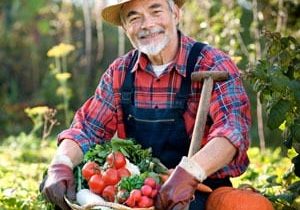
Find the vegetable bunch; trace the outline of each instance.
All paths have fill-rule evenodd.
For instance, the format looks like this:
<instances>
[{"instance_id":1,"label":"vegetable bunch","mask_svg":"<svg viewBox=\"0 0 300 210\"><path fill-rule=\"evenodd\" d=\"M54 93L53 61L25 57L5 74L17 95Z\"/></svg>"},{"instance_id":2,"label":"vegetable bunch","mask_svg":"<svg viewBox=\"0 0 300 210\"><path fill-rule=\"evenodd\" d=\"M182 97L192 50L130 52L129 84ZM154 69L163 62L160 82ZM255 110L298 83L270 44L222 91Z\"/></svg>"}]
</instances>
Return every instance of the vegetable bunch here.
<instances>
[{"instance_id":1,"label":"vegetable bunch","mask_svg":"<svg viewBox=\"0 0 300 210\"><path fill-rule=\"evenodd\" d=\"M97 145L85 154L84 161L77 174L78 192L82 186L82 184L88 187L90 191L98 195L106 201L119 203L130 207L139 208L147 208L153 206L153 200L156 196L162 182L159 174L167 173L167 168L163 166L157 158L152 157L151 149L142 149L141 145L138 144L131 140L126 140L114 139L109 142L99 145Z\"/></svg>"}]
</instances>

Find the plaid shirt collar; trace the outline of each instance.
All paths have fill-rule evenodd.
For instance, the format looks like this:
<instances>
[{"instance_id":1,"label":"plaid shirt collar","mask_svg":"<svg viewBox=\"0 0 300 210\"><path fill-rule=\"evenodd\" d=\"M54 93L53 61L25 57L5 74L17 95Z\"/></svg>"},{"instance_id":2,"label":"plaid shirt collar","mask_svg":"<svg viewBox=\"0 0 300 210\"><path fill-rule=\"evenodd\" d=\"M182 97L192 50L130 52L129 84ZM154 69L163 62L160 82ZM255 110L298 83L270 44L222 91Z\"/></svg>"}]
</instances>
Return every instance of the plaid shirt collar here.
<instances>
[{"instance_id":1,"label":"plaid shirt collar","mask_svg":"<svg viewBox=\"0 0 300 210\"><path fill-rule=\"evenodd\" d=\"M181 31L178 31L179 41L179 49L175 59L174 60L168 67L168 70L161 75L169 73L173 68L174 70L173 66L178 73L184 77L186 76L186 65L188 57L188 54L192 46L191 45L191 40L192 40L192 45L195 41L193 40L189 37L185 36ZM146 71L150 73L150 74L154 74L149 58L143 53L139 52L138 60L134 66L131 72L134 72L138 70Z\"/></svg>"}]
</instances>

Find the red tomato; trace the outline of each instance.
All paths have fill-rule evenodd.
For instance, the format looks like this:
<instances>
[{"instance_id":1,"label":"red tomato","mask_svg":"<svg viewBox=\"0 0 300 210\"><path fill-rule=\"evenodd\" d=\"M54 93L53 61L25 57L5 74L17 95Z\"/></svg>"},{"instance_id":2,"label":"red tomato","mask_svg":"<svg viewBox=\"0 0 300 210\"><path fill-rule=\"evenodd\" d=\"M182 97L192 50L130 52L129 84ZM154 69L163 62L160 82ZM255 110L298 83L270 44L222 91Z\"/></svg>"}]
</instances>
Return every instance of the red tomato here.
<instances>
[{"instance_id":1,"label":"red tomato","mask_svg":"<svg viewBox=\"0 0 300 210\"><path fill-rule=\"evenodd\" d=\"M101 170L98 164L92 161L90 161L86 163L85 164L82 169L82 175L85 179L86 180L88 181L91 177L92 176L95 174L101 174Z\"/></svg>"},{"instance_id":2,"label":"red tomato","mask_svg":"<svg viewBox=\"0 0 300 210\"><path fill-rule=\"evenodd\" d=\"M155 179L151 177L147 177L144 181L144 185L148 185L152 187L152 189L155 189L156 187L156 183Z\"/></svg>"},{"instance_id":3,"label":"red tomato","mask_svg":"<svg viewBox=\"0 0 300 210\"><path fill-rule=\"evenodd\" d=\"M141 191L144 196L149 196L150 198L152 191L152 187L148 185L144 185L141 187Z\"/></svg>"},{"instance_id":4,"label":"red tomato","mask_svg":"<svg viewBox=\"0 0 300 210\"><path fill-rule=\"evenodd\" d=\"M110 165L108 166L113 167L117 169L120 168L124 167L126 165L126 161L125 156L120 152L118 151L110 153L107 157L106 160L106 162Z\"/></svg>"},{"instance_id":5,"label":"red tomato","mask_svg":"<svg viewBox=\"0 0 300 210\"><path fill-rule=\"evenodd\" d=\"M125 177L129 177L131 174L129 170L127 168L123 167L118 169L117 170L118 175L120 178Z\"/></svg>"},{"instance_id":6,"label":"red tomato","mask_svg":"<svg viewBox=\"0 0 300 210\"><path fill-rule=\"evenodd\" d=\"M153 199L150 198L146 196L142 196L139 202L138 203L138 207L143 208L147 208L153 206Z\"/></svg>"},{"instance_id":7,"label":"red tomato","mask_svg":"<svg viewBox=\"0 0 300 210\"><path fill-rule=\"evenodd\" d=\"M131 196L135 203L136 202L137 202L141 199L142 195L141 190L137 189L133 189L130 193L130 198Z\"/></svg>"},{"instance_id":8,"label":"red tomato","mask_svg":"<svg viewBox=\"0 0 300 210\"><path fill-rule=\"evenodd\" d=\"M91 191L95 193L100 195L105 187L105 185L104 181L101 176L100 174L96 174L94 175L89 179L88 184Z\"/></svg>"},{"instance_id":9,"label":"red tomato","mask_svg":"<svg viewBox=\"0 0 300 210\"><path fill-rule=\"evenodd\" d=\"M102 196L104 199L110 202L114 202L115 198L116 190L115 186L111 185L106 186L103 190L102 195Z\"/></svg>"},{"instance_id":10,"label":"red tomato","mask_svg":"<svg viewBox=\"0 0 300 210\"><path fill-rule=\"evenodd\" d=\"M113 185L117 184L120 180L120 177L119 177L116 169L112 168L108 168L104 173L103 171L102 178L105 183L105 185Z\"/></svg>"}]
</instances>

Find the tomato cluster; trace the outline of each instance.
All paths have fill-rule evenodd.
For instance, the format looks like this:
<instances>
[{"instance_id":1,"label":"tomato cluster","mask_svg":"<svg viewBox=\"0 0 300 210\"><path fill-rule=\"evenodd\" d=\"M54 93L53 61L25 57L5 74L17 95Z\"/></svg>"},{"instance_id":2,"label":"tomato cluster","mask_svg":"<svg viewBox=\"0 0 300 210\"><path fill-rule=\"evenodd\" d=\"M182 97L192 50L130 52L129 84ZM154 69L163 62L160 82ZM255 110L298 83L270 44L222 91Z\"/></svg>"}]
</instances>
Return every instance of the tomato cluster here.
<instances>
[{"instance_id":1,"label":"tomato cluster","mask_svg":"<svg viewBox=\"0 0 300 210\"><path fill-rule=\"evenodd\" d=\"M82 169L82 174L85 179L88 183L89 189L94 193L99 195L108 201L113 202L116 194L116 185L123 177L127 177L131 175L128 169L125 168L126 164L126 160L124 155L120 152L112 152L107 156L106 161L107 168L105 169L101 168L96 162L90 161L85 164Z\"/></svg>"},{"instance_id":2,"label":"tomato cluster","mask_svg":"<svg viewBox=\"0 0 300 210\"><path fill-rule=\"evenodd\" d=\"M82 169L82 174L84 178L88 183L90 191L100 196L107 201L112 202L117 202L121 204L124 204L130 207L138 207L145 208L153 206L153 200L155 196L156 196L160 186L153 177L149 177L145 178L141 183L141 187L138 189L133 189L129 192L123 189L118 188L118 184L123 178L128 177L128 179L131 175L130 171L126 167L126 158L122 153L117 151L118 152L112 152L106 157L106 161L104 166L100 167L96 162L90 161L85 164Z\"/></svg>"},{"instance_id":3,"label":"tomato cluster","mask_svg":"<svg viewBox=\"0 0 300 210\"><path fill-rule=\"evenodd\" d=\"M134 189L131 191L129 196L125 202L126 205L133 208L147 208L153 206L154 200L153 200L157 194L160 186L152 177L145 178L143 186L139 189Z\"/></svg>"}]
</instances>

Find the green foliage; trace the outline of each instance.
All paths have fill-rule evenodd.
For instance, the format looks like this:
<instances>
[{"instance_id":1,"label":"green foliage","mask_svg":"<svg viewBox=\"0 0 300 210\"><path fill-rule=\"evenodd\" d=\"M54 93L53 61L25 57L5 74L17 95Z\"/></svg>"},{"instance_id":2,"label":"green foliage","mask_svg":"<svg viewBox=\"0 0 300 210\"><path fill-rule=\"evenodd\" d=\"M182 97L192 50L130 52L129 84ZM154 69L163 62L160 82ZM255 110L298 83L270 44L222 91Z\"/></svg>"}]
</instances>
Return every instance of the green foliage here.
<instances>
[{"instance_id":1,"label":"green foliage","mask_svg":"<svg viewBox=\"0 0 300 210\"><path fill-rule=\"evenodd\" d=\"M287 157L282 157L282 149L278 148L274 150L267 150L263 153L257 148L251 148L248 153L250 160L250 165L247 171L240 177L232 179L233 185L236 187L243 185L251 185L272 201L274 205L276 210L287 210L285 209L295 210L300 209L300 178L296 177L293 171L293 165L291 162L290 158L293 158L296 154L295 150L290 150Z\"/></svg>"},{"instance_id":2,"label":"green foliage","mask_svg":"<svg viewBox=\"0 0 300 210\"><path fill-rule=\"evenodd\" d=\"M25 134L30 124L23 111L25 107L37 104L57 105L61 101L54 93L57 87L66 85L59 82L54 75L49 74L49 61L46 56L47 50L56 43L68 40L76 44L76 52L70 56L69 65L72 72L72 80L67 84L68 88L74 87L76 97L72 97L71 108L76 108L88 95L92 94L102 72L116 56L117 29L104 24L104 30L105 44L103 61L97 60L93 53L92 62L90 72L82 69L87 69L86 65L83 40L84 34L84 28L81 7L72 7L72 11L64 13L63 6L64 1L30 0L26 1L13 0L0 2L1 13L0 18L0 101L2 105L0 111L1 136L22 131L18 136L11 136L5 139L5 143L0 146L0 206L6 209L48 209L45 205L39 202L37 194L37 184L32 177L39 179L51 155L41 144L40 140L34 135ZM256 91L261 91L261 98L267 109L269 116L267 124L272 128L276 129L280 126L283 131L284 144L300 154L300 128L299 109L300 97L299 44L296 40L299 36L299 4L297 0L283 1L283 7L279 8L279 0L268 0L258 1L259 14L259 23L254 23L252 19L252 11L241 4L250 1L206 1L188 1L185 6L183 29L186 33L201 41L206 41L216 47L228 52L233 58L242 57L242 63L246 64L254 60L255 49L253 33L253 28L258 26L259 32L263 27L275 32L278 22L278 16L282 18L281 32L292 35L297 38L290 36L282 37L278 34L268 34L264 35L268 40L265 55L256 66L250 78ZM245 175L243 182L248 180L260 189L272 189L281 200L286 200L285 209L292 209L290 201L296 201L294 192L299 191L298 181L293 179L289 180L290 175L284 173L287 169L277 172L283 168L290 165L290 160L279 156L277 152L267 152L265 156L271 155L272 161L258 153L251 159L257 159L257 165L252 165ZM65 98L62 109L69 109L69 98ZM60 94L71 97L70 91L66 89ZM97 44L93 44L93 51L96 52ZM267 196L276 194L266 191ZM93 32L93 41L97 37ZM45 75L49 76L49 80L45 80ZM269 188L267 183L275 185ZM243 69L247 65L240 65ZM35 168L36 164L42 167ZM263 178L268 176L268 181ZM278 157L273 158L276 153Z\"/></svg>"},{"instance_id":3,"label":"green foliage","mask_svg":"<svg viewBox=\"0 0 300 210\"><path fill-rule=\"evenodd\" d=\"M137 175L135 175L128 177L124 177L120 183L118 184L118 188L126 190L129 192L130 192L134 189L139 189L143 186L144 182L144 180L141 176Z\"/></svg>"},{"instance_id":4,"label":"green foliage","mask_svg":"<svg viewBox=\"0 0 300 210\"><path fill-rule=\"evenodd\" d=\"M84 157L85 162L92 160L98 162L102 166L105 162L107 155L113 151L119 151L123 153L131 162L139 167L142 172L150 171L154 171L158 173L162 173L166 172L167 168L161 164L161 162L156 158L152 157L152 153L151 148L146 149L142 149L141 145L132 140L128 140L120 139L115 138L108 142L104 143L100 145L96 145L87 152Z\"/></svg>"},{"instance_id":5,"label":"green foliage","mask_svg":"<svg viewBox=\"0 0 300 210\"><path fill-rule=\"evenodd\" d=\"M27 136L23 133L18 136L11 136L4 141L4 144L0 145L0 206L7 210L13 210L17 209L32 210L38 209L45 210L52 210L52 206L48 204L43 200L38 191L39 183L41 182L43 174L55 152L56 144L55 140L51 138L51 144L46 147L39 148L32 146L41 139L39 139ZM281 210L288 209L295 210L300 208L299 193L299 185L300 179L291 173L292 165L290 159L296 155L296 152L292 150L289 151L288 157L282 157L280 148L274 150L267 150L264 154L257 148L251 148L248 152L251 164L249 168L241 177L232 179L234 186L236 187L243 184L250 184L269 198L274 204L277 210ZM28 161L23 157L30 155L35 152L35 159ZM80 171L77 171L80 176Z\"/></svg>"},{"instance_id":6,"label":"green foliage","mask_svg":"<svg viewBox=\"0 0 300 210\"><path fill-rule=\"evenodd\" d=\"M200 41L208 42L210 44L215 47L217 47L227 52L232 56L236 56L241 55L240 46L237 37L241 30L240 19L243 13L242 7L239 7L237 3L233 1L227 4L223 4L216 0L203 2L195 1L186 2L188 3L185 6L185 10L183 18L183 25L182 27L184 32L189 34L193 37Z\"/></svg>"},{"instance_id":7,"label":"green foliage","mask_svg":"<svg viewBox=\"0 0 300 210\"><path fill-rule=\"evenodd\" d=\"M266 105L268 114L268 118L267 125L272 129L277 129L280 127L283 132L283 137L288 148L294 147L299 154L298 144L300 141L300 134L299 130L300 126L300 102L299 98L300 82L300 46L296 39L290 36L283 37L278 33L265 32L266 44L266 53L256 66L254 70L248 76L252 82L254 90L260 93L262 103Z\"/></svg>"},{"instance_id":8,"label":"green foliage","mask_svg":"<svg viewBox=\"0 0 300 210\"><path fill-rule=\"evenodd\" d=\"M286 117L286 113L287 113L291 110L292 106L293 105L289 102L291 101L281 99L277 102L271 107L269 116L267 124L271 129L274 129L279 128L279 127L284 121Z\"/></svg>"},{"instance_id":9,"label":"green foliage","mask_svg":"<svg viewBox=\"0 0 300 210\"><path fill-rule=\"evenodd\" d=\"M22 133L18 136L11 136L4 140L3 144L0 147L0 157L1 161L0 166L0 209L11 210L34 210L38 209L43 210L49 210L53 209L52 205L45 203L38 191L40 181L41 183L43 172L47 167L50 161L50 157L54 155L55 142L52 138L50 146L40 147L38 143L41 140L33 136Z\"/></svg>"}]
</instances>

